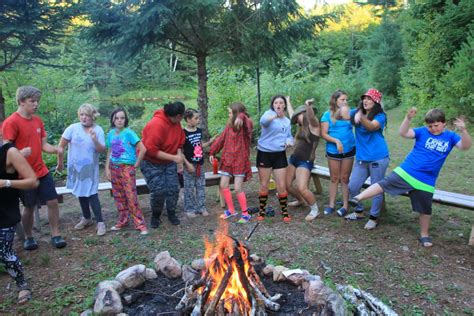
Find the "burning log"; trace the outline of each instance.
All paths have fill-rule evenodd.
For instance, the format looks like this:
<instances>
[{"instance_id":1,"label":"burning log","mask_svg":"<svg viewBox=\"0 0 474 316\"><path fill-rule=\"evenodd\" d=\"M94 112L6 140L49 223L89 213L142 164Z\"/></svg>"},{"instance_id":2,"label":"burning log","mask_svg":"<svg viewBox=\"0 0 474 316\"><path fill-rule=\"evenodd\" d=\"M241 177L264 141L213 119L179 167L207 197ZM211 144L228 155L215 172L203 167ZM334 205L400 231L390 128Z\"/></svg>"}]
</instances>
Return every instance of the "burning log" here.
<instances>
[{"instance_id":1,"label":"burning log","mask_svg":"<svg viewBox=\"0 0 474 316\"><path fill-rule=\"evenodd\" d=\"M217 235L215 246L206 240L206 268L201 279L193 285L186 287L183 296L175 309L180 311L192 309L191 316L230 315L253 315L257 316L266 315L266 309L277 312L281 306L276 302L282 295L270 296L250 262L248 248L237 240L227 235L225 229ZM252 231L245 240L249 239L256 227Z\"/></svg>"}]
</instances>

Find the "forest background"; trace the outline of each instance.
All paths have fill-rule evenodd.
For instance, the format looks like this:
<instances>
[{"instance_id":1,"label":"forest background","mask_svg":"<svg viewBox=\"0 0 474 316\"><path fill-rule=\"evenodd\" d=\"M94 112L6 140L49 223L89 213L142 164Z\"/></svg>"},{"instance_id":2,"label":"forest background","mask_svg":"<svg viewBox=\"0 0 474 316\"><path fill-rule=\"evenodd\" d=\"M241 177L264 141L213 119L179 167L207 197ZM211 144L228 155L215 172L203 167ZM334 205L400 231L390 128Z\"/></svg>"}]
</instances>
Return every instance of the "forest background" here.
<instances>
[{"instance_id":1,"label":"forest background","mask_svg":"<svg viewBox=\"0 0 474 316\"><path fill-rule=\"evenodd\" d=\"M232 101L243 101L255 121L267 107L271 96L278 93L291 96L294 105L299 105L307 98L314 97L321 113L326 109L330 95L337 89L348 91L351 106L356 107L359 97L367 88L375 87L384 93L384 108L417 106L420 113L436 106L445 110L450 120L459 115L470 117L474 114L474 60L473 55L474 1L367 1L333 6L317 2L313 9L305 11L294 1L223 1L211 0L189 1L124 1L90 0L74 2L42 1L6 1L1 5L0 36L0 119L16 110L15 91L19 85L35 85L43 91L39 114L43 116L50 143L56 143L65 127L77 120L76 110L83 102L90 102L99 107L102 116L99 122L107 130L109 113L117 106L125 107L130 113L132 128L139 132L155 110L170 100L180 99L189 107L200 108L204 115L203 125L206 135L214 135L222 129L227 119L227 108Z\"/></svg>"}]
</instances>

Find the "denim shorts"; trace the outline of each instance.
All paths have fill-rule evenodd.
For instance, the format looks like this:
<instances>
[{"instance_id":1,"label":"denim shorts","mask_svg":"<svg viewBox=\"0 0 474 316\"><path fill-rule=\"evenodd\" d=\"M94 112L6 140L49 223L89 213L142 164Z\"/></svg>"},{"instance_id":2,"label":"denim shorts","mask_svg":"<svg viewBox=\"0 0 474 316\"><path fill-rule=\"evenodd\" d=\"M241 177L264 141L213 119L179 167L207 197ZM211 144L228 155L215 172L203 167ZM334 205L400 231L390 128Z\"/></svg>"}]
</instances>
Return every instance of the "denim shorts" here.
<instances>
[{"instance_id":1,"label":"denim shorts","mask_svg":"<svg viewBox=\"0 0 474 316\"><path fill-rule=\"evenodd\" d=\"M24 206L30 208L34 207L38 205L45 205L47 201L53 200L58 198L57 193L55 189L55 185L52 177L49 172L48 174L39 179L39 185L36 189L20 190L20 198Z\"/></svg>"},{"instance_id":2,"label":"denim shorts","mask_svg":"<svg viewBox=\"0 0 474 316\"><path fill-rule=\"evenodd\" d=\"M294 155L291 155L289 159L289 164L293 165L296 168L305 168L309 170L310 171L312 170L314 166L314 162L307 160L301 160L297 159Z\"/></svg>"},{"instance_id":3,"label":"denim shorts","mask_svg":"<svg viewBox=\"0 0 474 316\"><path fill-rule=\"evenodd\" d=\"M326 157L327 159L338 160L351 159L355 156L356 152L356 148L354 147L352 150L346 153L341 153L343 154L337 153L337 154L326 152Z\"/></svg>"}]
</instances>

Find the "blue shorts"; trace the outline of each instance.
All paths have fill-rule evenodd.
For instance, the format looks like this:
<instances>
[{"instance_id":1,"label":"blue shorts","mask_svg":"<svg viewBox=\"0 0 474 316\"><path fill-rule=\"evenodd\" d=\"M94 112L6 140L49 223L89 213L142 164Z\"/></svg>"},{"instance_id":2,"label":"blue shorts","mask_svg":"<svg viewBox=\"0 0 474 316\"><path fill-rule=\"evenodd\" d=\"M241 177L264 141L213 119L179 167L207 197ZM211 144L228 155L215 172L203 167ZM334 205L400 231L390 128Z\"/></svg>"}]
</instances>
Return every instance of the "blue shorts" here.
<instances>
[{"instance_id":1,"label":"blue shorts","mask_svg":"<svg viewBox=\"0 0 474 316\"><path fill-rule=\"evenodd\" d=\"M289 164L293 165L296 168L305 168L309 170L310 171L312 170L314 166L314 162L307 160L301 160L297 159L294 155L291 155L289 159Z\"/></svg>"},{"instance_id":2,"label":"blue shorts","mask_svg":"<svg viewBox=\"0 0 474 316\"><path fill-rule=\"evenodd\" d=\"M39 179L39 185L36 189L20 190L20 198L22 202L25 207L32 208L38 205L45 205L47 201L53 200L58 198L57 193L55 189L55 184L52 177L49 172L48 174Z\"/></svg>"}]
</instances>

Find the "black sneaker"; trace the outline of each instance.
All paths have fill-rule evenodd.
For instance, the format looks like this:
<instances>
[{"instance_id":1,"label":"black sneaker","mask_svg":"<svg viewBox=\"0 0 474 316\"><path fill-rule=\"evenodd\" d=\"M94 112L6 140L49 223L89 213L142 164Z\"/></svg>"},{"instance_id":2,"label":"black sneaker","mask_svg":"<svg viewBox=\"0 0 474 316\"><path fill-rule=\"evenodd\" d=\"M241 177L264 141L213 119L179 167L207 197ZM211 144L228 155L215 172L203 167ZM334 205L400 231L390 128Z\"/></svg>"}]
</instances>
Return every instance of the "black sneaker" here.
<instances>
[{"instance_id":1,"label":"black sneaker","mask_svg":"<svg viewBox=\"0 0 474 316\"><path fill-rule=\"evenodd\" d=\"M356 207L358 206L360 201L356 198L355 197L350 199L349 199L348 203L349 201L349 203L352 207Z\"/></svg>"},{"instance_id":2,"label":"black sneaker","mask_svg":"<svg viewBox=\"0 0 474 316\"><path fill-rule=\"evenodd\" d=\"M179 225L180 223L180 221L177 216L168 216L168 219L172 225Z\"/></svg>"},{"instance_id":3,"label":"black sneaker","mask_svg":"<svg viewBox=\"0 0 474 316\"><path fill-rule=\"evenodd\" d=\"M53 238L52 236L51 242L54 247L59 249L60 248L64 248L67 244L65 240L60 236L54 236Z\"/></svg>"},{"instance_id":4,"label":"black sneaker","mask_svg":"<svg viewBox=\"0 0 474 316\"><path fill-rule=\"evenodd\" d=\"M36 241L33 237L28 237L24 242L24 250L28 250L29 251L34 250L38 248L38 245Z\"/></svg>"}]
</instances>

